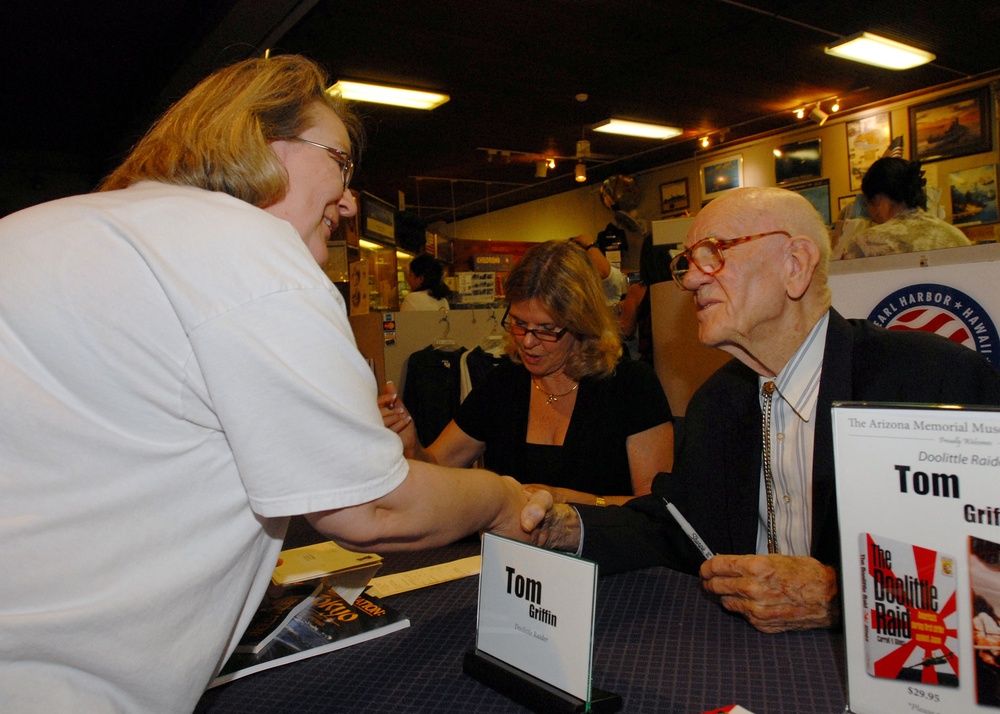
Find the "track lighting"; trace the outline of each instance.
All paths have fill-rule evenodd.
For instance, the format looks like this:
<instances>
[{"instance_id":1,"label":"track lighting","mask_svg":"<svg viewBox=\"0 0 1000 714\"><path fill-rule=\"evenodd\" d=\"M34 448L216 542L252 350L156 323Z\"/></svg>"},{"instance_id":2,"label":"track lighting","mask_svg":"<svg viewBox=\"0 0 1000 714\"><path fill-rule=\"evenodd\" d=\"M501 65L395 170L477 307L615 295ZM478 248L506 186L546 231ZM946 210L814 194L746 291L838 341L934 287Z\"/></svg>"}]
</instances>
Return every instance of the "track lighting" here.
<instances>
[{"instance_id":1,"label":"track lighting","mask_svg":"<svg viewBox=\"0 0 1000 714\"><path fill-rule=\"evenodd\" d=\"M795 115L797 119L803 119L805 116L805 109L803 108L797 108L799 109L795 110Z\"/></svg>"},{"instance_id":2,"label":"track lighting","mask_svg":"<svg viewBox=\"0 0 1000 714\"><path fill-rule=\"evenodd\" d=\"M831 113L835 113L839 111L840 107L839 101L839 97L838 99L835 99L833 104L830 108Z\"/></svg>"},{"instance_id":3,"label":"track lighting","mask_svg":"<svg viewBox=\"0 0 1000 714\"><path fill-rule=\"evenodd\" d=\"M818 102L808 115L810 120L821 126L825 124L829 116L827 113L822 110Z\"/></svg>"},{"instance_id":4,"label":"track lighting","mask_svg":"<svg viewBox=\"0 0 1000 714\"><path fill-rule=\"evenodd\" d=\"M575 165L575 180L582 183L586 181L586 166L584 162L580 161Z\"/></svg>"},{"instance_id":5,"label":"track lighting","mask_svg":"<svg viewBox=\"0 0 1000 714\"><path fill-rule=\"evenodd\" d=\"M710 140L709 136L705 136L700 139L700 144L702 148L708 148L710 145Z\"/></svg>"}]
</instances>

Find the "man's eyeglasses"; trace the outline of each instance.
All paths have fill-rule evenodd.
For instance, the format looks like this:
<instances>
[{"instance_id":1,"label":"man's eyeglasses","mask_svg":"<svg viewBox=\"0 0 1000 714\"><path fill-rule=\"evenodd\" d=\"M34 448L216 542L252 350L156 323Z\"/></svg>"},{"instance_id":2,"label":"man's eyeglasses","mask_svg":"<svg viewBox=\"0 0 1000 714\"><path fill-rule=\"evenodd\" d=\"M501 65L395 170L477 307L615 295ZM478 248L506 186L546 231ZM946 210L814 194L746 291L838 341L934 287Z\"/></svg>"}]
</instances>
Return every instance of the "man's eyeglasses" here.
<instances>
[{"instance_id":1,"label":"man's eyeglasses","mask_svg":"<svg viewBox=\"0 0 1000 714\"><path fill-rule=\"evenodd\" d=\"M300 137L294 137L291 139L297 141L323 149L328 152L333 160L341 167L344 191L346 191L349 186L353 173L355 165L349 153L342 150L331 147Z\"/></svg>"},{"instance_id":2,"label":"man's eyeglasses","mask_svg":"<svg viewBox=\"0 0 1000 714\"><path fill-rule=\"evenodd\" d=\"M717 274L724 268L725 262L723 251L740 244L771 235L780 234L790 238L791 234L786 231L778 230L730 239L719 239L711 237L701 240L688 249L676 255L672 260L670 264L671 273L678 286L682 289L686 289L682 282L693 263L702 273L709 275Z\"/></svg>"},{"instance_id":3,"label":"man's eyeglasses","mask_svg":"<svg viewBox=\"0 0 1000 714\"><path fill-rule=\"evenodd\" d=\"M523 323L515 318L509 317L509 306L504 314L500 324L503 329L514 337L523 337L527 334L531 334L540 341L545 342L555 342L559 340L568 332L568 328L563 328L556 330L535 328L537 329L530 329Z\"/></svg>"}]
</instances>

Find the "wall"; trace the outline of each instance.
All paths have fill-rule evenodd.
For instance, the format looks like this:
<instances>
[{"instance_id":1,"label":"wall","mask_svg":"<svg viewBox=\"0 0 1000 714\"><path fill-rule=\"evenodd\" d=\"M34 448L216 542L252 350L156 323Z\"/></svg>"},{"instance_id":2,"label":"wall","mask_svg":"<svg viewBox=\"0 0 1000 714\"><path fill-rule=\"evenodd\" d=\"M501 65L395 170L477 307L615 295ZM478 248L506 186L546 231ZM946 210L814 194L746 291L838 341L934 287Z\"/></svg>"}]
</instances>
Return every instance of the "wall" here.
<instances>
[{"instance_id":1,"label":"wall","mask_svg":"<svg viewBox=\"0 0 1000 714\"><path fill-rule=\"evenodd\" d=\"M817 138L821 140L822 178L829 179L832 211L836 217L838 199L852 194L849 174L846 123L850 121L889 112L892 136L904 135L904 158L910 155L908 107L999 81L995 77L964 83L955 83L934 91L884 102L877 106L833 114L822 128L806 119L788 131L738 144L718 146L695 152L691 159L634 175L642 197L637 214L648 221L661 219L659 191L660 184L687 178L691 210L694 215L702 204L700 169L704 164L732 154L742 154L744 167L744 184L750 186L775 186L773 148L783 144ZM576 190L458 222L450 228L459 238L473 240L538 241L570 237L582 233L596 235L613 217L600 201L599 185L586 185ZM948 174L955 171L1000 162L1000 149L996 135L997 113L994 96L993 119L993 151L924 164L928 185L942 187L941 203L950 221L951 215ZM629 235L630 249L622 258L625 270L637 270L640 236ZM974 240L999 240L995 224L963 229Z\"/></svg>"}]
</instances>

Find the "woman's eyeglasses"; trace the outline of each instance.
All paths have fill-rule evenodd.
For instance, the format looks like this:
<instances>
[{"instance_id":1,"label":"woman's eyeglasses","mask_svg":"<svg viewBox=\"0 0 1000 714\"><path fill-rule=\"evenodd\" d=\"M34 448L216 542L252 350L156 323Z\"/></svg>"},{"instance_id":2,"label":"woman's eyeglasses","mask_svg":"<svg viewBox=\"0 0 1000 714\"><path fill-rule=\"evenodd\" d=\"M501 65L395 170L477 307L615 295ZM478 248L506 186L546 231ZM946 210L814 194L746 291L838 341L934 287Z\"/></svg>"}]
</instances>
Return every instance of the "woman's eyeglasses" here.
<instances>
[{"instance_id":1,"label":"woman's eyeglasses","mask_svg":"<svg viewBox=\"0 0 1000 714\"><path fill-rule=\"evenodd\" d=\"M558 341L568 332L568 328L562 328L557 330L536 328L531 330L523 323L509 316L509 306L500 323L502 328L514 337L523 337L530 333L538 340L544 342L554 342Z\"/></svg>"},{"instance_id":2,"label":"woman's eyeglasses","mask_svg":"<svg viewBox=\"0 0 1000 714\"><path fill-rule=\"evenodd\" d=\"M309 140L299 137L292 137L293 140L323 149L329 153L331 157L340 167L342 171L343 186L345 191L348 189L353 173L355 165L349 153L342 150L331 147Z\"/></svg>"}]
</instances>

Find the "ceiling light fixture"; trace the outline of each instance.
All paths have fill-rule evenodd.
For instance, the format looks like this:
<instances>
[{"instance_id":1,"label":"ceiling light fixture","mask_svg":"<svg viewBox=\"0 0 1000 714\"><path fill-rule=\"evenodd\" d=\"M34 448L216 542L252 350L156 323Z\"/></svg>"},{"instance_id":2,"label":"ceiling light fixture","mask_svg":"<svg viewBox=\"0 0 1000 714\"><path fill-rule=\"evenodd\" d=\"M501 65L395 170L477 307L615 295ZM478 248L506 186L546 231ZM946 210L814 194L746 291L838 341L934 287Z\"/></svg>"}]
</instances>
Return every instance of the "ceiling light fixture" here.
<instances>
[{"instance_id":1,"label":"ceiling light fixture","mask_svg":"<svg viewBox=\"0 0 1000 714\"><path fill-rule=\"evenodd\" d=\"M575 180L581 183L586 181L586 166L583 161L579 161L575 166Z\"/></svg>"},{"instance_id":2,"label":"ceiling light fixture","mask_svg":"<svg viewBox=\"0 0 1000 714\"><path fill-rule=\"evenodd\" d=\"M794 112L797 119L802 119L805 117L805 109L803 108L799 108Z\"/></svg>"},{"instance_id":3,"label":"ceiling light fixture","mask_svg":"<svg viewBox=\"0 0 1000 714\"><path fill-rule=\"evenodd\" d=\"M813 109L809 113L809 119L817 124L821 126L825 124L829 116L826 112L822 110L818 102Z\"/></svg>"},{"instance_id":4,"label":"ceiling light fixture","mask_svg":"<svg viewBox=\"0 0 1000 714\"><path fill-rule=\"evenodd\" d=\"M836 98L830 108L831 113L835 113L839 111L840 107L839 100L839 98Z\"/></svg>"},{"instance_id":5,"label":"ceiling light fixture","mask_svg":"<svg viewBox=\"0 0 1000 714\"><path fill-rule=\"evenodd\" d=\"M893 70L905 70L936 60L936 55L926 51L867 32L861 32L845 38L841 41L825 48L825 53L846 59Z\"/></svg>"},{"instance_id":6,"label":"ceiling light fixture","mask_svg":"<svg viewBox=\"0 0 1000 714\"><path fill-rule=\"evenodd\" d=\"M540 160L536 162L535 178L546 178L549 166L548 162L544 160Z\"/></svg>"},{"instance_id":7,"label":"ceiling light fixture","mask_svg":"<svg viewBox=\"0 0 1000 714\"><path fill-rule=\"evenodd\" d=\"M444 94L342 80L329 87L327 91L332 94L338 94L347 100L385 104L409 108L431 110L449 101L450 97Z\"/></svg>"},{"instance_id":8,"label":"ceiling light fixture","mask_svg":"<svg viewBox=\"0 0 1000 714\"><path fill-rule=\"evenodd\" d=\"M709 136L705 136L700 139L700 144L702 148L708 148L711 142L710 143L710 138Z\"/></svg>"},{"instance_id":9,"label":"ceiling light fixture","mask_svg":"<svg viewBox=\"0 0 1000 714\"><path fill-rule=\"evenodd\" d=\"M684 130L674 127L611 118L597 123L592 126L593 131L645 138L662 139L668 139L682 134Z\"/></svg>"}]
</instances>

